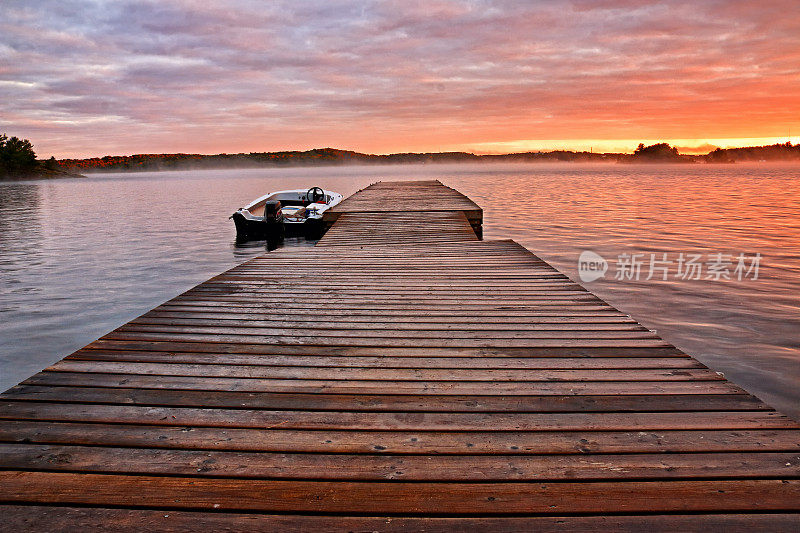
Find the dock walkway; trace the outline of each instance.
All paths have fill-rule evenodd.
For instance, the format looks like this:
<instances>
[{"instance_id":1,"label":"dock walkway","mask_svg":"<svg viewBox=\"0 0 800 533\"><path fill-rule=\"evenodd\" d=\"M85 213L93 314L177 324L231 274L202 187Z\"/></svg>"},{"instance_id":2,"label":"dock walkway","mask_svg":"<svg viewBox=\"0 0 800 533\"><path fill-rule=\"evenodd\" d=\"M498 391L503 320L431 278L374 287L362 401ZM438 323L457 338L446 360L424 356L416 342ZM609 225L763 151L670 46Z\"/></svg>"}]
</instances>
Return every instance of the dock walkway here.
<instances>
[{"instance_id":1,"label":"dock walkway","mask_svg":"<svg viewBox=\"0 0 800 533\"><path fill-rule=\"evenodd\" d=\"M670 344L574 282L512 240L478 241L482 214L471 201L437 182L373 185L337 206L331 228L315 248L279 249L246 262L203 283L121 327L4 393L0 399L0 512L8 530L170 530L567 531L612 530L797 531L800 521L800 426ZM416 192L433 190L440 205L429 218ZM386 211L388 190L405 198L397 213Z\"/></svg>"}]
</instances>

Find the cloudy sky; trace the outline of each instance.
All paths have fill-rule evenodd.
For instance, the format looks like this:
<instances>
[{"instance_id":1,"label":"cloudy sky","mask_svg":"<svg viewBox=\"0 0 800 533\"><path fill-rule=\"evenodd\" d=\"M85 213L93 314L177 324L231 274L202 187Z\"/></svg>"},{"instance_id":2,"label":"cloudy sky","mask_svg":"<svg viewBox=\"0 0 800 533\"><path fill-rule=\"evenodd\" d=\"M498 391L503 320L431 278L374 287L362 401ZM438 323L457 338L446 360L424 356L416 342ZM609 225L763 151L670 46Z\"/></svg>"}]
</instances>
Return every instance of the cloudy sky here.
<instances>
[{"instance_id":1,"label":"cloudy sky","mask_svg":"<svg viewBox=\"0 0 800 533\"><path fill-rule=\"evenodd\" d=\"M800 131L800 9L796 0L659 2L641 0L353 2L347 1L172 1L0 0L0 132L31 139L40 156L60 157L163 152L239 152L336 147L374 153L459 150L498 152L556 148L633 149L639 141L667 140L682 147L749 144L799 139Z\"/></svg>"}]
</instances>

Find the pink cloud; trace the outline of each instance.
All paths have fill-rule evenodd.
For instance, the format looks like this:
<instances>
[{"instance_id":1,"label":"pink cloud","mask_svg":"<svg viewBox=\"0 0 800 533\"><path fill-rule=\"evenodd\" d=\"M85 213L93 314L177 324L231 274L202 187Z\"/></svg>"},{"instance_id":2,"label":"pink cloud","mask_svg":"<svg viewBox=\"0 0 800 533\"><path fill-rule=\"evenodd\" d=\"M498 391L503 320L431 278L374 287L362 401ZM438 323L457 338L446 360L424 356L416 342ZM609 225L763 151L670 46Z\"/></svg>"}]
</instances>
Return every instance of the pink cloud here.
<instances>
[{"instance_id":1,"label":"pink cloud","mask_svg":"<svg viewBox=\"0 0 800 533\"><path fill-rule=\"evenodd\" d=\"M62 155L174 151L248 151L335 145L367 151L435 150L442 146L521 139L644 138L721 138L783 135L788 127L800 128L800 16L793 1L778 0L760 4L742 1L636 2L619 0L533 3L436 1L431 3L334 1L315 4L231 2L224 9L207 2L137 2L109 4L101 10L82 0L28 2L11 0L0 9L0 118L3 130L32 139L40 153Z\"/></svg>"}]
</instances>

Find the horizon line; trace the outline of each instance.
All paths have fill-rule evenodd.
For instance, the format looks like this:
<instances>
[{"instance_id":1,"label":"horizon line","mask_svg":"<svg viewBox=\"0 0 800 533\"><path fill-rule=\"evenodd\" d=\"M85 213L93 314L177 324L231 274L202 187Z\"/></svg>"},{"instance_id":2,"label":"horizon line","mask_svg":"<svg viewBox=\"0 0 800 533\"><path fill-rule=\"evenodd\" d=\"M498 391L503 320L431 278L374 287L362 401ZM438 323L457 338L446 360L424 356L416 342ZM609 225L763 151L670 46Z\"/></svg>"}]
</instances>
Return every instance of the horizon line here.
<instances>
[{"instance_id":1,"label":"horizon line","mask_svg":"<svg viewBox=\"0 0 800 533\"><path fill-rule=\"evenodd\" d=\"M421 146L410 146L389 150L371 150L345 145L334 148L323 141L317 145L304 144L297 147L276 147L268 149L254 149L246 146L235 150L221 148L217 151L195 151L177 148L165 151L150 151L144 150L132 151L122 150L116 153L108 151L103 155L53 155L58 159L86 159L108 157L128 157L137 155L174 154L209 155L288 152L302 152L328 148L378 156L408 153L437 153L462 152L477 155L505 155L540 152L568 151L613 154L632 154L640 142L646 146L665 142L678 149L682 155L704 155L717 148L730 149L790 143L800 145L800 136L790 136L776 137L704 138L640 139L622 139L520 140L465 143L438 146L435 150Z\"/></svg>"},{"instance_id":2,"label":"horizon line","mask_svg":"<svg viewBox=\"0 0 800 533\"><path fill-rule=\"evenodd\" d=\"M505 151L462 147L464 148L449 147L438 150L406 150L383 152L361 151L357 149L328 146L307 148L297 148L256 151L222 151L211 153L188 151L154 152L138 152L98 155L79 157L71 156L55 158L59 160L83 160L108 157L124 157L166 155L195 155L202 156L235 155L258 153L307 152L318 150L334 150L372 156L384 156L408 154L432 154L463 153L479 156L496 156L535 153L569 152L614 155L625 155L632 154L639 143L649 146L655 144L666 143L673 147L678 148L680 155L691 156L699 156L706 155L718 148L723 149L749 148L764 146L772 146L789 142L794 145L800 144L800 137L788 136L782 137L723 139L713 139L717 141L741 141L722 146L708 142L692 147L675 144L682 139L673 139L672 141L648 139L635 141L634 148L608 149L594 149L597 145L606 142L615 143L619 141L599 141L588 145L588 149L580 144L569 146L535 147L513 150L513 146L521 148L520 143L534 142L539 143L561 143L561 141L515 141L483 143L479 146L500 148L500 145L507 145L512 150ZM751 144L745 141L756 141Z\"/></svg>"}]
</instances>

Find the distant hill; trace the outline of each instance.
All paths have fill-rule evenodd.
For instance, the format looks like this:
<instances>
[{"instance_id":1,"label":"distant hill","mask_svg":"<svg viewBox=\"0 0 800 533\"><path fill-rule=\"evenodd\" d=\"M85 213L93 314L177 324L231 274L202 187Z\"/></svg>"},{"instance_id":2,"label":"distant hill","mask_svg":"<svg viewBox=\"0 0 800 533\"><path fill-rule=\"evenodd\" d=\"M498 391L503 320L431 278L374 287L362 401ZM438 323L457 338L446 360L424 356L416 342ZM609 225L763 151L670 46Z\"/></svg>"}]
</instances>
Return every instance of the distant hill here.
<instances>
[{"instance_id":1,"label":"distant hill","mask_svg":"<svg viewBox=\"0 0 800 533\"><path fill-rule=\"evenodd\" d=\"M631 156L620 160L621 162L636 163L691 163L695 162L694 158L679 154L678 149L669 145L668 143L659 143L652 145L646 146L641 142L637 148Z\"/></svg>"},{"instance_id":2,"label":"distant hill","mask_svg":"<svg viewBox=\"0 0 800 533\"><path fill-rule=\"evenodd\" d=\"M242 168L305 166L360 165L450 163L493 163L560 162L594 162L727 163L739 161L751 161L800 160L800 145L794 146L790 143L748 148L717 149L705 155L682 155L674 148L664 142L648 146L640 145L634 154L581 152L559 150L555 151L481 155L465 152L401 153L382 155L368 154L332 148L325 148L302 151L260 152L209 155L197 154L143 154L82 159L64 159L55 161L59 169L72 172L110 172Z\"/></svg>"},{"instance_id":3,"label":"distant hill","mask_svg":"<svg viewBox=\"0 0 800 533\"><path fill-rule=\"evenodd\" d=\"M614 161L619 154L600 154L564 151L519 153L495 155L478 155L466 152L400 153L384 155L368 154L331 148L324 148L305 151L260 152L209 155L193 154L140 154L128 156L107 156L99 158L57 160L59 167L65 170L85 172L98 171L115 172L231 168L244 168L300 166L361 165L491 162L568 161Z\"/></svg>"},{"instance_id":4,"label":"distant hill","mask_svg":"<svg viewBox=\"0 0 800 533\"><path fill-rule=\"evenodd\" d=\"M800 161L800 145L794 145L790 142L778 144L768 146L718 149L711 152L703 157L710 162L761 161Z\"/></svg>"}]
</instances>

